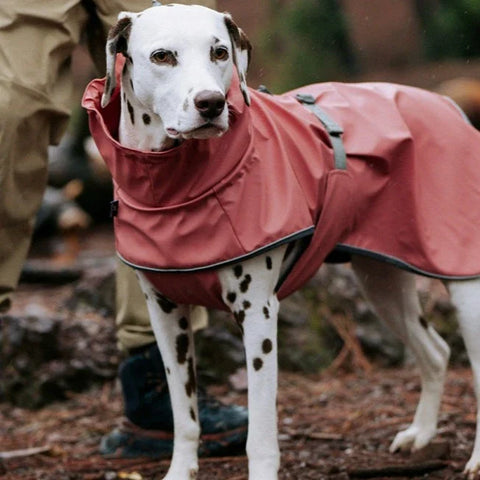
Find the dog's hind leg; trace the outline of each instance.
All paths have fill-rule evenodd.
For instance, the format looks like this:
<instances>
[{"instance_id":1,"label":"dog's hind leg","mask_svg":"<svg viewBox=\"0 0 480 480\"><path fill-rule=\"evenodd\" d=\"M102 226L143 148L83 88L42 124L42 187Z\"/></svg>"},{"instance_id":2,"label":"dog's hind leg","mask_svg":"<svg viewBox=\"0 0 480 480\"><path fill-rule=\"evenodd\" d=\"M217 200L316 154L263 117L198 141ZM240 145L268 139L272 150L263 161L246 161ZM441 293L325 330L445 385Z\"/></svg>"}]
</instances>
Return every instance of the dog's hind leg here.
<instances>
[{"instance_id":1,"label":"dog's hind leg","mask_svg":"<svg viewBox=\"0 0 480 480\"><path fill-rule=\"evenodd\" d=\"M190 306L175 304L154 290L150 283L142 274L138 273L140 285L146 297L152 327L165 367L173 414L175 435L172 461L168 472L164 480L192 480L196 478L198 470L198 449L200 432L196 388L196 378L193 335L190 318Z\"/></svg>"},{"instance_id":2,"label":"dog's hind leg","mask_svg":"<svg viewBox=\"0 0 480 480\"><path fill-rule=\"evenodd\" d=\"M247 364L248 384L249 427L247 443L247 452L249 463L249 480L276 480L279 466L279 449L278 445L276 405L277 381L277 319L279 303L274 292L285 248L282 247L263 256L259 256L231 267L227 267L219 271L223 298L230 307L243 333Z\"/></svg>"},{"instance_id":3,"label":"dog's hind leg","mask_svg":"<svg viewBox=\"0 0 480 480\"><path fill-rule=\"evenodd\" d=\"M413 353L420 371L421 381L421 395L412 424L405 430L398 433L390 447L390 451L405 450L417 450L428 444L436 433L438 416L450 351L449 347L433 328L423 318L416 288L414 275L385 263L373 260L366 257L353 257L352 265L360 282L362 290L378 316L387 323Z\"/></svg>"},{"instance_id":4,"label":"dog's hind leg","mask_svg":"<svg viewBox=\"0 0 480 480\"><path fill-rule=\"evenodd\" d=\"M466 465L465 470L469 478L476 478L480 471L480 414L479 410L480 400L480 278L475 280L448 282L446 284L451 296L451 299L456 308L458 321L472 368L477 405L477 417L475 442L472 454L470 459Z\"/></svg>"}]
</instances>

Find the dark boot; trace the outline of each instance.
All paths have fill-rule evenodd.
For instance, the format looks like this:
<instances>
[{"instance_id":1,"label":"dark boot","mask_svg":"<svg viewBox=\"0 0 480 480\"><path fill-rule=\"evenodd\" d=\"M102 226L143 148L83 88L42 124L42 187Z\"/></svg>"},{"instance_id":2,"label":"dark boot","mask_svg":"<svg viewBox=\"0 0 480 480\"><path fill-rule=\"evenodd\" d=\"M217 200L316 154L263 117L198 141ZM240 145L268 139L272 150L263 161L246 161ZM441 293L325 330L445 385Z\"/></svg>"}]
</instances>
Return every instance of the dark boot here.
<instances>
[{"instance_id":1,"label":"dark boot","mask_svg":"<svg viewBox=\"0 0 480 480\"><path fill-rule=\"evenodd\" d=\"M162 360L156 343L133 352L120 366L119 375L123 392L126 417L118 428L102 438L100 449L101 453L108 456L125 457L147 456L158 458L171 456L173 448L173 419L169 394ZM227 406L208 396L201 389L198 393L199 416L201 429L201 442L199 454L206 456L220 456L231 455L245 448L248 416L246 408L234 405Z\"/></svg>"}]
</instances>

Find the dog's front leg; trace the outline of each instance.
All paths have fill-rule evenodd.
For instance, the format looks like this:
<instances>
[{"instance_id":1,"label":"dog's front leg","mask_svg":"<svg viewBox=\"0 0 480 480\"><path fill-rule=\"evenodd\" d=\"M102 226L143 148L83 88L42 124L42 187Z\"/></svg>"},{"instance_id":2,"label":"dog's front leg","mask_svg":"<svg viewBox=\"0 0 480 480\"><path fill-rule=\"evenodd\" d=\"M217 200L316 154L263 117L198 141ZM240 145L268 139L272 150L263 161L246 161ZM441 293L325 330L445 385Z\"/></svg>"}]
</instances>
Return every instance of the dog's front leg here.
<instances>
[{"instance_id":1,"label":"dog's front leg","mask_svg":"<svg viewBox=\"0 0 480 480\"><path fill-rule=\"evenodd\" d=\"M247 451L249 462L249 480L276 480L280 457L278 443L276 403L277 393L277 328L278 300L273 295L262 307L261 311L246 313L243 325L248 378L249 430L247 444Z\"/></svg>"},{"instance_id":2,"label":"dog's front leg","mask_svg":"<svg viewBox=\"0 0 480 480\"><path fill-rule=\"evenodd\" d=\"M168 473L164 480L191 480L196 478L198 470L198 451L200 431L197 402L196 385L196 377L193 336L190 319L190 307L185 305L177 305L154 290L150 283L140 272L138 275L141 287L145 294L153 330L164 362L171 401L174 423L174 448L172 460Z\"/></svg>"},{"instance_id":3,"label":"dog's front leg","mask_svg":"<svg viewBox=\"0 0 480 480\"><path fill-rule=\"evenodd\" d=\"M265 256L261 256L222 270L219 274L225 301L231 308L244 336L248 377L249 429L247 443L247 453L249 461L249 480L277 480L280 457L278 445L276 404L277 388L277 319L279 304L274 291L284 252L284 247Z\"/></svg>"}]
</instances>

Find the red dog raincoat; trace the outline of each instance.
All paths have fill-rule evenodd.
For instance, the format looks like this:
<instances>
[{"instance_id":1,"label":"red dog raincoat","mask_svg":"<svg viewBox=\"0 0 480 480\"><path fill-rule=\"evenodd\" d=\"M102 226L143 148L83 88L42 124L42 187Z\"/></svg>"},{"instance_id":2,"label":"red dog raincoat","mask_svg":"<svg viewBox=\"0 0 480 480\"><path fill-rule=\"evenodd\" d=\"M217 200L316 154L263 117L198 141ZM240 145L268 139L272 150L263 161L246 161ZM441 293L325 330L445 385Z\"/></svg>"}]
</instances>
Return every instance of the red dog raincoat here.
<instances>
[{"instance_id":1,"label":"red dog raincoat","mask_svg":"<svg viewBox=\"0 0 480 480\"><path fill-rule=\"evenodd\" d=\"M409 270L434 277L466 278L480 276L480 133L466 123L457 107L448 99L419 89L380 83L352 84L328 83L312 85L278 96L250 90L251 107L245 105L236 80L229 91L230 128L222 137L206 140L189 140L177 147L163 152L145 152L122 147L117 140L120 106L119 90L105 109L99 107L105 80L94 80L87 88L82 104L89 110L91 132L113 176L118 209L114 220L117 252L125 262L144 271L159 291L177 303L197 304L225 309L215 268L234 263L287 242L302 239L307 247L278 289L280 300L304 284L331 253L345 261L352 252L373 256ZM347 158L346 167L336 165L332 138L320 120L294 97L299 93L313 95L316 104L343 129L343 143Z\"/></svg>"}]
</instances>

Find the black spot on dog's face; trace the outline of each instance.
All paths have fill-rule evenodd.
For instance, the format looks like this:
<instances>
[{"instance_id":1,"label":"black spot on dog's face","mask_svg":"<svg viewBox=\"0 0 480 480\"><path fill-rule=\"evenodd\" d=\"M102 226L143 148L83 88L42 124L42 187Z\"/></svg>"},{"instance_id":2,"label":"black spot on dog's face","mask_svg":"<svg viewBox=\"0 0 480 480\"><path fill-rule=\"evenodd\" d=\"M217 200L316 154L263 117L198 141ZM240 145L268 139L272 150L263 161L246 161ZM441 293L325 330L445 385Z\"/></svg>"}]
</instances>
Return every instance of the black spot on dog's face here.
<instances>
[{"instance_id":1,"label":"black spot on dog's face","mask_svg":"<svg viewBox=\"0 0 480 480\"><path fill-rule=\"evenodd\" d=\"M242 265L236 265L235 267L234 265L233 271L236 278L240 278L243 272L243 268Z\"/></svg>"},{"instance_id":2,"label":"black spot on dog's face","mask_svg":"<svg viewBox=\"0 0 480 480\"><path fill-rule=\"evenodd\" d=\"M176 340L177 360L179 364L183 364L186 360L189 347L189 338L187 334L181 334L177 336Z\"/></svg>"},{"instance_id":3,"label":"black spot on dog's face","mask_svg":"<svg viewBox=\"0 0 480 480\"><path fill-rule=\"evenodd\" d=\"M251 302L247 300L244 300L243 302L243 306L244 310L246 310L251 307Z\"/></svg>"},{"instance_id":4,"label":"black spot on dog's face","mask_svg":"<svg viewBox=\"0 0 480 480\"><path fill-rule=\"evenodd\" d=\"M419 318L420 324L421 324L423 328L428 329L428 323L426 319L424 318L426 317L420 316Z\"/></svg>"},{"instance_id":5,"label":"black spot on dog's face","mask_svg":"<svg viewBox=\"0 0 480 480\"><path fill-rule=\"evenodd\" d=\"M192 420L196 422L196 417L194 409L191 406L190 411L190 416L192 419Z\"/></svg>"},{"instance_id":6,"label":"black spot on dog's face","mask_svg":"<svg viewBox=\"0 0 480 480\"><path fill-rule=\"evenodd\" d=\"M158 303L160 307L164 312L168 314L172 312L177 306L176 304L164 296L158 293L156 295L157 304Z\"/></svg>"},{"instance_id":7,"label":"black spot on dog's face","mask_svg":"<svg viewBox=\"0 0 480 480\"><path fill-rule=\"evenodd\" d=\"M263 360L262 359L257 357L253 361L253 366L256 371L258 371L262 368L263 364Z\"/></svg>"},{"instance_id":8,"label":"black spot on dog's face","mask_svg":"<svg viewBox=\"0 0 480 480\"><path fill-rule=\"evenodd\" d=\"M240 284L240 289L242 293L243 293L247 292L252 279L250 275L248 273L244 278Z\"/></svg>"},{"instance_id":9,"label":"black spot on dog's face","mask_svg":"<svg viewBox=\"0 0 480 480\"><path fill-rule=\"evenodd\" d=\"M228 292L226 297L229 302L233 304L235 302L237 295L235 292Z\"/></svg>"},{"instance_id":10,"label":"black spot on dog's face","mask_svg":"<svg viewBox=\"0 0 480 480\"><path fill-rule=\"evenodd\" d=\"M127 99L127 107L130 118L132 124L135 124L135 118L134 111L133 107L129 101Z\"/></svg>"},{"instance_id":11,"label":"black spot on dog's face","mask_svg":"<svg viewBox=\"0 0 480 480\"><path fill-rule=\"evenodd\" d=\"M110 92L111 88L111 77L108 73L106 76L105 90L107 93Z\"/></svg>"},{"instance_id":12,"label":"black spot on dog's face","mask_svg":"<svg viewBox=\"0 0 480 480\"><path fill-rule=\"evenodd\" d=\"M267 256L266 259L266 266L268 270L271 270L272 268L272 260L270 256Z\"/></svg>"},{"instance_id":13,"label":"black spot on dog's face","mask_svg":"<svg viewBox=\"0 0 480 480\"><path fill-rule=\"evenodd\" d=\"M263 353L267 354L271 352L273 348L273 345L271 340L269 339L265 339L262 344L262 349Z\"/></svg>"},{"instance_id":14,"label":"black spot on dog's face","mask_svg":"<svg viewBox=\"0 0 480 480\"><path fill-rule=\"evenodd\" d=\"M188 319L185 317L181 317L179 321L179 327L183 330L187 330L189 325Z\"/></svg>"},{"instance_id":15,"label":"black spot on dog's face","mask_svg":"<svg viewBox=\"0 0 480 480\"><path fill-rule=\"evenodd\" d=\"M145 125L149 125L151 122L151 117L146 113L145 113L142 115L142 119Z\"/></svg>"},{"instance_id":16,"label":"black spot on dog's face","mask_svg":"<svg viewBox=\"0 0 480 480\"><path fill-rule=\"evenodd\" d=\"M169 367L166 367L166 371L167 375L170 375L171 373L171 371Z\"/></svg>"},{"instance_id":17,"label":"black spot on dog's face","mask_svg":"<svg viewBox=\"0 0 480 480\"><path fill-rule=\"evenodd\" d=\"M191 357L188 360L188 380L185 386L188 397L191 397L192 395L196 390L196 381L195 370L193 360Z\"/></svg>"},{"instance_id":18,"label":"black spot on dog's face","mask_svg":"<svg viewBox=\"0 0 480 480\"><path fill-rule=\"evenodd\" d=\"M263 308L263 312L266 319L269 319L270 318L270 314L269 310L267 306L264 306Z\"/></svg>"}]
</instances>

